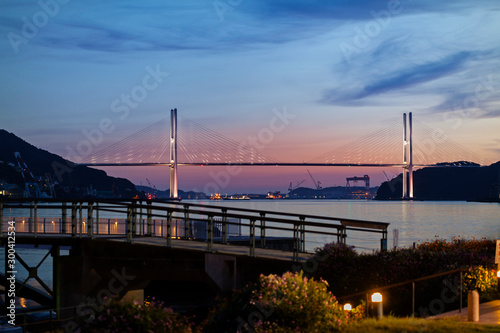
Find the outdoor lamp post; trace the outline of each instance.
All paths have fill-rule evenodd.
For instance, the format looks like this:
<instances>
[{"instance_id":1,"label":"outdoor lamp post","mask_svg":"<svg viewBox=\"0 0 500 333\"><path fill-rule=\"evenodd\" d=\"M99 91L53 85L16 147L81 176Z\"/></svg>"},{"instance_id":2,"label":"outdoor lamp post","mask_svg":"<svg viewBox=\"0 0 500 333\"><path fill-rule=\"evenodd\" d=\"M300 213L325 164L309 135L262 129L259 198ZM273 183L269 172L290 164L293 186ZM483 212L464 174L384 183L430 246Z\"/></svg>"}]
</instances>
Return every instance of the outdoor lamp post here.
<instances>
[{"instance_id":1,"label":"outdoor lamp post","mask_svg":"<svg viewBox=\"0 0 500 333\"><path fill-rule=\"evenodd\" d=\"M351 311L352 309L352 308L351 304L348 303L344 305L343 308L345 311Z\"/></svg>"},{"instance_id":2,"label":"outdoor lamp post","mask_svg":"<svg viewBox=\"0 0 500 333\"><path fill-rule=\"evenodd\" d=\"M383 301L382 294L377 292L377 293L372 294L371 299L372 303L373 303L377 310L377 317L378 319L382 319L383 317L383 304L382 299Z\"/></svg>"}]
</instances>

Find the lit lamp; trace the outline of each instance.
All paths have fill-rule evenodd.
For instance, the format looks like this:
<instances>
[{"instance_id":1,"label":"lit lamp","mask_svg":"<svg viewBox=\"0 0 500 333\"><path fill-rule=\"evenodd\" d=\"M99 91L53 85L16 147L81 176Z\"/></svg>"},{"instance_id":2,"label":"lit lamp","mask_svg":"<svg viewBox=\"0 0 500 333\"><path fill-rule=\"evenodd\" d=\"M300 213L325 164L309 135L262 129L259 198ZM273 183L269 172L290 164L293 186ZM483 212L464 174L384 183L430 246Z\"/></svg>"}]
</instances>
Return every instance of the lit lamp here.
<instances>
[{"instance_id":1,"label":"lit lamp","mask_svg":"<svg viewBox=\"0 0 500 333\"><path fill-rule=\"evenodd\" d=\"M500 293L500 270L498 270L497 273L497 289Z\"/></svg>"},{"instance_id":2,"label":"lit lamp","mask_svg":"<svg viewBox=\"0 0 500 333\"><path fill-rule=\"evenodd\" d=\"M371 299L372 303L374 303L377 309L377 318L382 319L383 317L383 304L382 299L383 301L382 294L377 292L377 293L372 294Z\"/></svg>"},{"instance_id":3,"label":"lit lamp","mask_svg":"<svg viewBox=\"0 0 500 333\"><path fill-rule=\"evenodd\" d=\"M345 304L343 308L344 308L345 311L351 311L352 309L352 308L351 304L347 303L348 304Z\"/></svg>"}]
</instances>

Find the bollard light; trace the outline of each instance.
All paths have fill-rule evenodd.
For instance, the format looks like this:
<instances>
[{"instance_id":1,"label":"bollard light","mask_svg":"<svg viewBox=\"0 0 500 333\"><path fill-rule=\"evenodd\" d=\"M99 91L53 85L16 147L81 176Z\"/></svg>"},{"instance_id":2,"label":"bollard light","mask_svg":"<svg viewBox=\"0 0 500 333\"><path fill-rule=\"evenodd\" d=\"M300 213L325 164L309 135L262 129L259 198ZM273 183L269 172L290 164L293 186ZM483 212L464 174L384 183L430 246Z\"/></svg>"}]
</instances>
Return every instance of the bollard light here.
<instances>
[{"instance_id":1,"label":"bollard light","mask_svg":"<svg viewBox=\"0 0 500 333\"><path fill-rule=\"evenodd\" d=\"M345 304L343 308L344 308L345 311L351 311L352 309L352 308L351 304L347 303L348 304Z\"/></svg>"},{"instance_id":2,"label":"bollard light","mask_svg":"<svg viewBox=\"0 0 500 333\"><path fill-rule=\"evenodd\" d=\"M498 271L497 272L497 278L500 278L500 270Z\"/></svg>"},{"instance_id":3,"label":"bollard light","mask_svg":"<svg viewBox=\"0 0 500 333\"><path fill-rule=\"evenodd\" d=\"M372 294L371 299L373 303L377 303L382 302L382 294L377 292L377 293Z\"/></svg>"},{"instance_id":4,"label":"bollard light","mask_svg":"<svg viewBox=\"0 0 500 333\"><path fill-rule=\"evenodd\" d=\"M376 308L377 316L378 319L382 319L383 317L383 304L382 300L383 300L382 294L377 292L377 293L372 294L371 299L372 302Z\"/></svg>"}]
</instances>

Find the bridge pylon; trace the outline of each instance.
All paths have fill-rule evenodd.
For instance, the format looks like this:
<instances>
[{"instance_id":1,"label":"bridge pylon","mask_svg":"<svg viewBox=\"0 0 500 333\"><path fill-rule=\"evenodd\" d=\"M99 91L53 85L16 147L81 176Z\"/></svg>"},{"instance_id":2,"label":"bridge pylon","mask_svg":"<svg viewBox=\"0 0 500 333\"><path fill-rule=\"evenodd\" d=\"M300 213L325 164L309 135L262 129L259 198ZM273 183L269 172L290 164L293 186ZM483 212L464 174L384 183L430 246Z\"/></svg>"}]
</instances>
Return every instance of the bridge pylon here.
<instances>
[{"instance_id":1,"label":"bridge pylon","mask_svg":"<svg viewBox=\"0 0 500 333\"><path fill-rule=\"evenodd\" d=\"M178 198L178 192L177 169L177 108L171 110L170 143L170 198Z\"/></svg>"},{"instance_id":2,"label":"bridge pylon","mask_svg":"<svg viewBox=\"0 0 500 333\"><path fill-rule=\"evenodd\" d=\"M412 114L413 113L409 112L408 119L408 127L407 124L407 115L405 112L403 115L403 174L403 188L402 199L413 199L413 161L412 132Z\"/></svg>"}]
</instances>

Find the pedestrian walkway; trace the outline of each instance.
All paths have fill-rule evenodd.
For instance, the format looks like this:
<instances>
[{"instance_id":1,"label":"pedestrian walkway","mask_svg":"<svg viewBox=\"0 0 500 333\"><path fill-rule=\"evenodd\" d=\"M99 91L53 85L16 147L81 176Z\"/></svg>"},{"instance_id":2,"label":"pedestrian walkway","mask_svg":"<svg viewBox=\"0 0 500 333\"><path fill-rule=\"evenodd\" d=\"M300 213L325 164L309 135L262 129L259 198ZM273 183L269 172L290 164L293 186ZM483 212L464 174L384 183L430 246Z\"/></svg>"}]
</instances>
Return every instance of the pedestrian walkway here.
<instances>
[{"instance_id":1,"label":"pedestrian walkway","mask_svg":"<svg viewBox=\"0 0 500 333\"><path fill-rule=\"evenodd\" d=\"M492 302L481 303L479 307L479 323L484 324L495 324L500 325L500 300L490 301ZM459 313L459 310L452 311L431 317L436 319L441 318L456 318L461 321L467 321L468 310L467 308L463 308L461 313Z\"/></svg>"}]
</instances>

